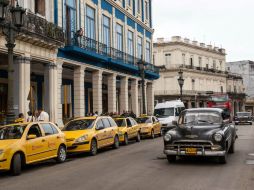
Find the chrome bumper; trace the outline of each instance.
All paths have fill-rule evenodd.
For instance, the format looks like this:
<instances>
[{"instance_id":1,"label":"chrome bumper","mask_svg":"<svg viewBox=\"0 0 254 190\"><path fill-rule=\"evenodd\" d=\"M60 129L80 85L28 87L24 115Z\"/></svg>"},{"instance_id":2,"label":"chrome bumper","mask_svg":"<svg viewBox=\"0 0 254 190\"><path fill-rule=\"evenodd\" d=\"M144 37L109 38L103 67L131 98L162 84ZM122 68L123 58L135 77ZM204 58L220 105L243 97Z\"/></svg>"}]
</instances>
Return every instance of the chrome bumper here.
<instances>
[{"instance_id":1,"label":"chrome bumper","mask_svg":"<svg viewBox=\"0 0 254 190\"><path fill-rule=\"evenodd\" d=\"M184 156L224 156L226 153L226 151L209 151L205 150L201 151L197 151L197 154L193 155L188 154L187 155L185 151L169 150L164 150L164 154L169 155Z\"/></svg>"}]
</instances>

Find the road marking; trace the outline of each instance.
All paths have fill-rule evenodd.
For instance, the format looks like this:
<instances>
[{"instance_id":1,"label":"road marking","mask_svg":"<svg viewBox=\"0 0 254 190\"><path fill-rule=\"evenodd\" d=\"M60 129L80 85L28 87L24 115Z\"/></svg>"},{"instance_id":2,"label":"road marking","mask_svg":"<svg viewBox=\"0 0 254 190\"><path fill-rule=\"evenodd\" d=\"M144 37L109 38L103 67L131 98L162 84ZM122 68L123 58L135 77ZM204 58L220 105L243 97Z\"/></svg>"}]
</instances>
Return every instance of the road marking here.
<instances>
[{"instance_id":1,"label":"road marking","mask_svg":"<svg viewBox=\"0 0 254 190\"><path fill-rule=\"evenodd\" d=\"M249 165L254 165L254 160L246 160L246 164Z\"/></svg>"}]
</instances>

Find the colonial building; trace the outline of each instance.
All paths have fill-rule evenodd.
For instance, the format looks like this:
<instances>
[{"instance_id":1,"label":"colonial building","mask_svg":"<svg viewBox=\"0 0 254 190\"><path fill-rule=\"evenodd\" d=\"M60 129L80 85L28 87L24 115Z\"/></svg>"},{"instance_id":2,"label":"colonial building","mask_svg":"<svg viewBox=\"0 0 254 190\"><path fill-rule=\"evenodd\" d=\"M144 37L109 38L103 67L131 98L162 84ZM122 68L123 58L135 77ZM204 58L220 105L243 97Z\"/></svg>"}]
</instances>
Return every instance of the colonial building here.
<instances>
[{"instance_id":1,"label":"colonial building","mask_svg":"<svg viewBox=\"0 0 254 190\"><path fill-rule=\"evenodd\" d=\"M84 116L87 113L97 111L99 114L105 112L122 112L128 110L132 111L138 115L142 110L141 102L140 70L137 63L142 57L145 59L145 79L146 109L151 115L154 105L154 89L153 80L160 78L158 72L152 63L152 38L153 34L151 8L152 4L151 0L130 1L114 0L60 0L50 1L42 0L38 1L34 0L22 0L19 4L28 9L30 14L43 20L48 23L56 25L62 28L65 34L64 44L60 43L55 45L53 40L41 45L43 47L37 46L38 42L33 46L30 45L31 40L26 40L24 45L19 48L25 52L22 54L25 59L16 59L23 60L25 69L20 69L19 75L18 79L15 79L15 84L24 85L25 88L17 88L18 100L17 105L22 105L17 107L16 113L22 112L26 113L32 105L34 111L39 107L43 107L50 115L51 120L61 125L63 118L67 118ZM7 61L1 61L1 84L6 88L7 75L6 73ZM3 56L6 51L4 44L4 37L2 42ZM44 63L41 64L34 61L35 58ZM39 26L34 28L39 30L42 26L36 22ZM15 53L19 50L15 47ZM7 105L3 105L3 111ZM26 53L29 47L30 51ZM7 99L6 95L3 96Z\"/></svg>"},{"instance_id":2,"label":"colonial building","mask_svg":"<svg viewBox=\"0 0 254 190\"><path fill-rule=\"evenodd\" d=\"M236 80L232 73L230 77L225 70L225 58L226 56L225 49L199 43L196 41L191 41L186 38L184 39L178 36L174 36L171 40L166 40L162 38L158 39L154 44L153 58L155 65L160 67L160 79L155 82L155 100L159 102L178 99L180 92L180 88L178 82L178 73L181 68L184 80L183 91L183 100L187 108L196 107L206 107L207 103L210 99L210 94L227 94L227 85ZM242 93L243 88L239 87L239 91L236 93ZM233 99L236 97L229 96Z\"/></svg>"},{"instance_id":3,"label":"colonial building","mask_svg":"<svg viewBox=\"0 0 254 190\"><path fill-rule=\"evenodd\" d=\"M246 103L245 107L246 111L250 111L250 112L254 113L254 85L253 87L254 79L254 62L249 60L243 60L245 61L228 62L226 63L227 71L239 74L243 79L243 83L245 87L245 92L247 96L246 99Z\"/></svg>"}]
</instances>

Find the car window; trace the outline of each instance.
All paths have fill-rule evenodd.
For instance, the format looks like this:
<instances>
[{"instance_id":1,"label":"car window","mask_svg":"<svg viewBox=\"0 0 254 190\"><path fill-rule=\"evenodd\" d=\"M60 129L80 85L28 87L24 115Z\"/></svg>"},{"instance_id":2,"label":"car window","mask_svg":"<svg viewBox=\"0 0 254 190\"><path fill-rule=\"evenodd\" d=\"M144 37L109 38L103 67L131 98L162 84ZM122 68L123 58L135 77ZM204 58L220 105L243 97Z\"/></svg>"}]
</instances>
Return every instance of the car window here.
<instances>
[{"instance_id":1,"label":"car window","mask_svg":"<svg viewBox=\"0 0 254 190\"><path fill-rule=\"evenodd\" d=\"M154 117L157 123L158 122L159 122L158 118Z\"/></svg>"},{"instance_id":2,"label":"car window","mask_svg":"<svg viewBox=\"0 0 254 190\"><path fill-rule=\"evenodd\" d=\"M104 128L104 126L102 122L102 119L99 119L96 124L96 127L97 129Z\"/></svg>"},{"instance_id":3,"label":"car window","mask_svg":"<svg viewBox=\"0 0 254 190\"><path fill-rule=\"evenodd\" d=\"M155 123L156 122L154 117L152 117L152 122Z\"/></svg>"},{"instance_id":4,"label":"car window","mask_svg":"<svg viewBox=\"0 0 254 190\"><path fill-rule=\"evenodd\" d=\"M8 126L0 127L0 140L15 139L20 139L22 136L26 127L26 125L23 125L22 124L18 125Z\"/></svg>"},{"instance_id":5,"label":"car window","mask_svg":"<svg viewBox=\"0 0 254 190\"><path fill-rule=\"evenodd\" d=\"M126 119L116 119L115 121L118 127L126 127Z\"/></svg>"},{"instance_id":6,"label":"car window","mask_svg":"<svg viewBox=\"0 0 254 190\"><path fill-rule=\"evenodd\" d=\"M103 123L105 128L107 128L111 127L111 126L107 118L103 118L102 121Z\"/></svg>"},{"instance_id":7,"label":"car window","mask_svg":"<svg viewBox=\"0 0 254 190\"><path fill-rule=\"evenodd\" d=\"M116 127L117 125L115 121L111 118L106 118L108 119L111 126L112 127Z\"/></svg>"},{"instance_id":8,"label":"car window","mask_svg":"<svg viewBox=\"0 0 254 190\"><path fill-rule=\"evenodd\" d=\"M132 124L129 119L126 119L127 123L127 127L132 127Z\"/></svg>"},{"instance_id":9,"label":"car window","mask_svg":"<svg viewBox=\"0 0 254 190\"><path fill-rule=\"evenodd\" d=\"M50 124L53 130L54 134L58 134L59 132L55 126L51 124Z\"/></svg>"},{"instance_id":10,"label":"car window","mask_svg":"<svg viewBox=\"0 0 254 190\"><path fill-rule=\"evenodd\" d=\"M37 138L42 136L42 134L40 128L38 124L35 124L31 126L29 130L27 135L29 136L30 135L36 135Z\"/></svg>"},{"instance_id":11,"label":"car window","mask_svg":"<svg viewBox=\"0 0 254 190\"><path fill-rule=\"evenodd\" d=\"M132 118L130 118L130 120L132 124L132 126L137 125L137 122Z\"/></svg>"},{"instance_id":12,"label":"car window","mask_svg":"<svg viewBox=\"0 0 254 190\"><path fill-rule=\"evenodd\" d=\"M75 120L71 121L68 123L66 125L63 130L64 131L69 131L84 130L93 128L95 120L96 119L82 119L78 120Z\"/></svg>"},{"instance_id":13,"label":"car window","mask_svg":"<svg viewBox=\"0 0 254 190\"><path fill-rule=\"evenodd\" d=\"M54 135L54 133L53 129L49 123L45 123L41 124L41 125L45 133L45 136L52 135Z\"/></svg>"}]
</instances>

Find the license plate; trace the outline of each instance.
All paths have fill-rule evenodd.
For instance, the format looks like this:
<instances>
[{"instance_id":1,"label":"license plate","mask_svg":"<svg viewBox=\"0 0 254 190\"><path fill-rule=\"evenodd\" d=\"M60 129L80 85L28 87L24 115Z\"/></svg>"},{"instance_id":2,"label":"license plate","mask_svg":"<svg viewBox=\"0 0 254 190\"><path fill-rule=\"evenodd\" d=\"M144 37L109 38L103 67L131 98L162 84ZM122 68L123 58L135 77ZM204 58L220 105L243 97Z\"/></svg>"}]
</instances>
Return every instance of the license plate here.
<instances>
[{"instance_id":1,"label":"license plate","mask_svg":"<svg viewBox=\"0 0 254 190\"><path fill-rule=\"evenodd\" d=\"M185 152L186 152L187 155L196 155L197 153L197 148L186 148Z\"/></svg>"}]
</instances>

